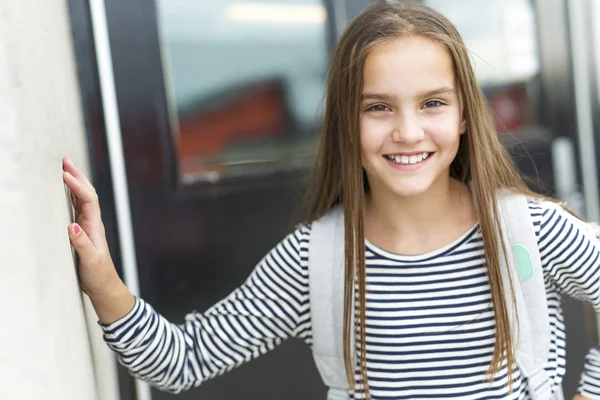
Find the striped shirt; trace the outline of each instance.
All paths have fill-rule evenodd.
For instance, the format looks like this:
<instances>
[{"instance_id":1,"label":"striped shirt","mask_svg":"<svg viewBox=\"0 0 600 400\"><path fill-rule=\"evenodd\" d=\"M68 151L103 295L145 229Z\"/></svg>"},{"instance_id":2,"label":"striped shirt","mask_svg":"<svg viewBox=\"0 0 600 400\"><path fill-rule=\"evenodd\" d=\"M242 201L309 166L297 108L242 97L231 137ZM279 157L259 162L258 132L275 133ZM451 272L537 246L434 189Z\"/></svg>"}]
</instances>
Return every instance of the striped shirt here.
<instances>
[{"instance_id":1,"label":"striped shirt","mask_svg":"<svg viewBox=\"0 0 600 400\"><path fill-rule=\"evenodd\" d=\"M490 383L486 373L492 358L495 340L495 325L489 284L485 266L481 231L477 224L457 240L441 249L418 256L396 255L366 242L367 283L366 340L368 379L372 399L415 399L450 398L473 399L530 399L525 380L515 365L513 392L509 391L506 363ZM256 267L245 283L204 313L190 312L180 326L169 322L140 298L128 315L108 326L103 326L105 342L119 355L119 360L135 375L164 390L176 393L198 385L265 353L290 337L299 338L310 346L312 342L308 274L308 248L311 226L301 226L272 249ZM590 302L600 311L600 243L583 229L583 225L558 206L548 202L532 201L529 205L542 259L550 322L551 346L546 366L555 387L559 387L565 372L565 330L561 307L561 293ZM594 347L587 356L579 391L589 397L600 397L600 349ZM362 393L350 393L353 399L363 398ZM360 384L360 376L357 372L355 381Z\"/></svg>"}]
</instances>

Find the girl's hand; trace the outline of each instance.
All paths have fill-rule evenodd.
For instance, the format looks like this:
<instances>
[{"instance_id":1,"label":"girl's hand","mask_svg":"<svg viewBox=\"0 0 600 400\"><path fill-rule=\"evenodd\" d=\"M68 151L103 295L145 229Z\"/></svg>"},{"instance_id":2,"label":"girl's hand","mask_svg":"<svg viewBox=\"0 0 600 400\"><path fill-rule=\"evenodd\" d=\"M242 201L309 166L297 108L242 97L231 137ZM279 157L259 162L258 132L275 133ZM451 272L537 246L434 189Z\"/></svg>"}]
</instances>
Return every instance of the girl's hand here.
<instances>
[{"instance_id":1,"label":"girl's hand","mask_svg":"<svg viewBox=\"0 0 600 400\"><path fill-rule=\"evenodd\" d=\"M63 179L71 191L71 197L75 208L76 218L76 223L70 224L68 228L70 240L79 257L79 279L83 292L89 296L102 323L111 323L123 316L132 308L135 300L121 280L116 271L109 252L96 191L85 175L66 157L63 161Z\"/></svg>"},{"instance_id":2,"label":"girl's hand","mask_svg":"<svg viewBox=\"0 0 600 400\"><path fill-rule=\"evenodd\" d=\"M592 400L580 394L576 394L573 398L572 400Z\"/></svg>"}]
</instances>

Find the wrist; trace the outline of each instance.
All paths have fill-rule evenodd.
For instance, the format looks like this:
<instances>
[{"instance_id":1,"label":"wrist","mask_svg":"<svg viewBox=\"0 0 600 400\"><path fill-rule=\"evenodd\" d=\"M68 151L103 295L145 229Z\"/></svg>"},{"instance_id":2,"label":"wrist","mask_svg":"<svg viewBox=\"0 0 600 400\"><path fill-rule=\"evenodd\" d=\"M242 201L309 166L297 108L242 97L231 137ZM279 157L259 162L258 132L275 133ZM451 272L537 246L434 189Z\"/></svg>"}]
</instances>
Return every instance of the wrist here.
<instances>
[{"instance_id":1,"label":"wrist","mask_svg":"<svg viewBox=\"0 0 600 400\"><path fill-rule=\"evenodd\" d=\"M127 315L133 308L135 304L135 297L120 280L120 284L114 286L110 289L101 293L90 294L89 297L95 310L101 324L105 325L109 325L117 321Z\"/></svg>"}]
</instances>

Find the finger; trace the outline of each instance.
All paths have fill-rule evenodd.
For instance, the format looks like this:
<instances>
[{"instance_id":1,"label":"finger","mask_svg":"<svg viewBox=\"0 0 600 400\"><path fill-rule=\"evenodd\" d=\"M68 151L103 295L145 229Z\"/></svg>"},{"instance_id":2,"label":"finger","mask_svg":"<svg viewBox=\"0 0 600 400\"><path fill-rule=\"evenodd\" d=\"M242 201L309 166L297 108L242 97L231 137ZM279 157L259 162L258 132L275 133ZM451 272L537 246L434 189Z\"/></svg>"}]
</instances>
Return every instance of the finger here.
<instances>
[{"instance_id":1,"label":"finger","mask_svg":"<svg viewBox=\"0 0 600 400\"><path fill-rule=\"evenodd\" d=\"M89 181L85 176L74 164L71 160L67 158L63 158L62 163L63 161L63 171L68 173L76 179L78 180L84 185L93 190L93 187Z\"/></svg>"},{"instance_id":2,"label":"finger","mask_svg":"<svg viewBox=\"0 0 600 400\"><path fill-rule=\"evenodd\" d=\"M63 179L64 181L78 199L85 203L94 202L92 203L97 203L97 196L96 191L86 185L81 181L73 176L70 172L65 171L63 174Z\"/></svg>"},{"instance_id":3,"label":"finger","mask_svg":"<svg viewBox=\"0 0 600 400\"><path fill-rule=\"evenodd\" d=\"M68 230L71 243L79 255L80 259L85 260L87 265L93 265L99 257L99 252L87 235L85 231L81 227L79 224L74 223L70 224Z\"/></svg>"},{"instance_id":4,"label":"finger","mask_svg":"<svg viewBox=\"0 0 600 400\"><path fill-rule=\"evenodd\" d=\"M73 162L73 161L68 158L63 158L63 170L70 173L71 175L80 180L87 186L91 188L93 187L93 186L85 174L77 168Z\"/></svg>"}]
</instances>

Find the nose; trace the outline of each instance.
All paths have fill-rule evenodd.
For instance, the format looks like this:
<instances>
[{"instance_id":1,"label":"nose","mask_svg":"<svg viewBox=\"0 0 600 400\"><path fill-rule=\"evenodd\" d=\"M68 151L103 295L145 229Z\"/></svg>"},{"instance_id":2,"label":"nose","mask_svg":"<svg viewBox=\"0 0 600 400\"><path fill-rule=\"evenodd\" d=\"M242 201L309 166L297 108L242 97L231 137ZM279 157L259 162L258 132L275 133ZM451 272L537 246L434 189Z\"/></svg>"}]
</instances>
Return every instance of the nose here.
<instances>
[{"instance_id":1,"label":"nose","mask_svg":"<svg viewBox=\"0 0 600 400\"><path fill-rule=\"evenodd\" d=\"M417 115L405 115L398 115L395 120L392 134L392 138L395 142L408 143L413 143L418 142L424 138L424 130Z\"/></svg>"}]
</instances>

